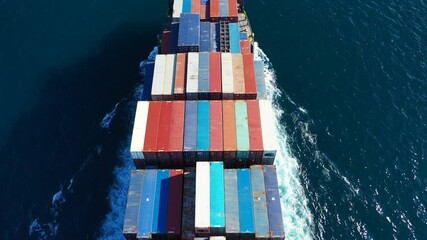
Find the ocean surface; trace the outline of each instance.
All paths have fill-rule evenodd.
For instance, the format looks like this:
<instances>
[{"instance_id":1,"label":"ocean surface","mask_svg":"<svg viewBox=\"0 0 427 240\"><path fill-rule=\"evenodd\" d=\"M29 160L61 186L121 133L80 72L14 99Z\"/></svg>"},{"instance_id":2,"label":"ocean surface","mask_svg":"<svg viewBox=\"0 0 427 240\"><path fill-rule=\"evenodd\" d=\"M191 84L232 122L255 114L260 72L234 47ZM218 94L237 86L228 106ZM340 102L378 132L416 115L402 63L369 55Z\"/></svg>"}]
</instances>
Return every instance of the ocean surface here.
<instances>
[{"instance_id":1,"label":"ocean surface","mask_svg":"<svg viewBox=\"0 0 427 240\"><path fill-rule=\"evenodd\" d=\"M247 1L247 11L259 46L255 56L264 62L269 96L274 102L280 146L277 162L283 206L283 217L288 239L427 239L427 3L423 0L356 0L296 1ZM148 56L157 42L157 35L167 21L167 1L80 1L64 2L48 0L6 1L0 1L0 161L0 239L62 239L122 239L121 234L129 173L132 165L128 151L135 104L142 90L138 64Z\"/></svg>"}]
</instances>

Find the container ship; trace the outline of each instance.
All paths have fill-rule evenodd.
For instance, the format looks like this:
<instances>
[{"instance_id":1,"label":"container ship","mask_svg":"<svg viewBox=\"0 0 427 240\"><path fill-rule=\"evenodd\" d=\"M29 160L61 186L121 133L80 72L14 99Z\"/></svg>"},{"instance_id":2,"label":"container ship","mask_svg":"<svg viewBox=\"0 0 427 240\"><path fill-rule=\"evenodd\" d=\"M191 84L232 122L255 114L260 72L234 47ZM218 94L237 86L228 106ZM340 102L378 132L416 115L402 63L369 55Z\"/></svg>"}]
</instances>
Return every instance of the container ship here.
<instances>
[{"instance_id":1,"label":"container ship","mask_svg":"<svg viewBox=\"0 0 427 240\"><path fill-rule=\"evenodd\" d=\"M136 169L131 172L123 230L123 235L127 239L285 239L278 182L274 163L278 146L277 142L272 104L267 97L262 62L254 60L253 48L254 38L244 7L244 0L177 0L169 2L169 22L161 34L157 53L153 59L143 63L144 81L143 92L137 104L130 149Z\"/></svg>"}]
</instances>

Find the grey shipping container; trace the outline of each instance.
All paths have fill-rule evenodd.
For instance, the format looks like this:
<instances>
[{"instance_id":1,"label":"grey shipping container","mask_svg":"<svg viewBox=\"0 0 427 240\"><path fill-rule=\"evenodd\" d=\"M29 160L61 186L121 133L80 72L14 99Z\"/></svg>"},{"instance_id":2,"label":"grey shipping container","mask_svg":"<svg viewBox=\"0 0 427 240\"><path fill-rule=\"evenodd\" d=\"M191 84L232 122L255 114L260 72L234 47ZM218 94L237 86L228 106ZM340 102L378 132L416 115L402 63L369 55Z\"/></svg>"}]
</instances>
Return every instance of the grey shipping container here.
<instances>
[{"instance_id":1,"label":"grey shipping container","mask_svg":"<svg viewBox=\"0 0 427 240\"><path fill-rule=\"evenodd\" d=\"M264 168L264 175L266 192L267 202L267 206L269 222L270 234L270 239L285 239L281 207L279 190L278 189L278 183L276 170L276 166L269 166L265 165Z\"/></svg>"},{"instance_id":2,"label":"grey shipping container","mask_svg":"<svg viewBox=\"0 0 427 240\"><path fill-rule=\"evenodd\" d=\"M141 202L141 196L143 184L143 179L145 170L135 170L131 172L130 184L128 194L123 230L124 237L127 239L136 239L138 229L139 213L140 206Z\"/></svg>"},{"instance_id":3,"label":"grey shipping container","mask_svg":"<svg viewBox=\"0 0 427 240\"><path fill-rule=\"evenodd\" d=\"M210 56L208 52L203 52L199 54L199 72L198 77L199 75L198 81L199 79L198 86L198 99L201 100L208 100L209 98L209 65L210 67L209 60L209 56Z\"/></svg>"},{"instance_id":4,"label":"grey shipping container","mask_svg":"<svg viewBox=\"0 0 427 240\"><path fill-rule=\"evenodd\" d=\"M260 61L256 61L254 62L255 66L256 84L257 90L257 99L267 99L266 88L265 80L264 76L263 67L263 63Z\"/></svg>"},{"instance_id":5,"label":"grey shipping container","mask_svg":"<svg viewBox=\"0 0 427 240\"><path fill-rule=\"evenodd\" d=\"M237 182L237 169L224 169L224 180L225 202L225 209L226 227L225 232L226 230L226 238L231 240L235 239L239 239L240 235L239 211L238 189Z\"/></svg>"},{"instance_id":6,"label":"grey shipping container","mask_svg":"<svg viewBox=\"0 0 427 240\"><path fill-rule=\"evenodd\" d=\"M255 235L255 239L268 239L269 235L269 222L268 217L266 197L264 179L264 175L262 165L255 165L250 167L251 173L252 194L253 208L254 215Z\"/></svg>"},{"instance_id":7,"label":"grey shipping container","mask_svg":"<svg viewBox=\"0 0 427 240\"><path fill-rule=\"evenodd\" d=\"M186 166L195 166L197 155L197 118L198 120L197 107L198 103L195 101L186 101L185 117L184 136L184 160Z\"/></svg>"},{"instance_id":8,"label":"grey shipping container","mask_svg":"<svg viewBox=\"0 0 427 240\"><path fill-rule=\"evenodd\" d=\"M195 221L195 168L186 168L184 174L183 200L182 211L182 239L189 240L194 239L195 235L194 229Z\"/></svg>"}]
</instances>

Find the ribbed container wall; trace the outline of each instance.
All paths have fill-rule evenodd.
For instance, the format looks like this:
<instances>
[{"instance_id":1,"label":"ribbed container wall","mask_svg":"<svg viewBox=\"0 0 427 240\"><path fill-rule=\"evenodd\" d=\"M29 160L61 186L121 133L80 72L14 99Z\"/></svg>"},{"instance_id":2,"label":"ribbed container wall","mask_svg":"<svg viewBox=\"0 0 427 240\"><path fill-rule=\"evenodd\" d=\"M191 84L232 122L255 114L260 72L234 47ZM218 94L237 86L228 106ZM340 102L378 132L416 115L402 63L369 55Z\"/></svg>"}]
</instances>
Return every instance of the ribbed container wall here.
<instances>
[{"instance_id":1,"label":"ribbed container wall","mask_svg":"<svg viewBox=\"0 0 427 240\"><path fill-rule=\"evenodd\" d=\"M263 63L260 61L256 61L254 62L255 68L256 79L257 89L257 99L264 100L266 100L267 99L266 86L264 75L263 67Z\"/></svg>"},{"instance_id":2,"label":"ribbed container wall","mask_svg":"<svg viewBox=\"0 0 427 240\"><path fill-rule=\"evenodd\" d=\"M278 189L278 185L276 167L274 166L264 166L264 175L266 192L267 204L268 215L269 221L269 225L270 239L285 239L285 234L283 228L283 223L281 207L279 190Z\"/></svg>"},{"instance_id":3,"label":"ribbed container wall","mask_svg":"<svg viewBox=\"0 0 427 240\"><path fill-rule=\"evenodd\" d=\"M196 189L195 212L195 223L194 227L196 236L208 237L210 234L210 162L196 162Z\"/></svg>"},{"instance_id":4,"label":"ribbed container wall","mask_svg":"<svg viewBox=\"0 0 427 240\"><path fill-rule=\"evenodd\" d=\"M246 93L245 99L256 99L257 97L257 92L256 81L254 65L254 58L253 54L242 54L244 69L245 95Z\"/></svg>"},{"instance_id":5,"label":"ribbed container wall","mask_svg":"<svg viewBox=\"0 0 427 240\"><path fill-rule=\"evenodd\" d=\"M162 100L174 100L173 96L174 92L173 93L174 88L175 70L176 55L174 54L168 54L166 56L165 77L163 85Z\"/></svg>"},{"instance_id":6,"label":"ribbed container wall","mask_svg":"<svg viewBox=\"0 0 427 240\"><path fill-rule=\"evenodd\" d=\"M137 168L142 168L144 163L143 160L145 159L143 151L144 149L144 142L145 138L147 121L149 105L149 101L138 101L135 116L134 124L131 143L130 149L132 157Z\"/></svg>"},{"instance_id":7,"label":"ribbed container wall","mask_svg":"<svg viewBox=\"0 0 427 240\"><path fill-rule=\"evenodd\" d=\"M251 183L250 174L250 170L245 168L237 170L238 189L239 207L239 214L241 234L241 238L246 239L254 239L255 235L254 224L252 197Z\"/></svg>"},{"instance_id":8,"label":"ribbed container wall","mask_svg":"<svg viewBox=\"0 0 427 240\"><path fill-rule=\"evenodd\" d=\"M210 229L211 235L220 236L225 234L225 206L224 199L225 201L224 184L224 167L222 162L210 162Z\"/></svg>"},{"instance_id":9,"label":"ribbed container wall","mask_svg":"<svg viewBox=\"0 0 427 240\"><path fill-rule=\"evenodd\" d=\"M230 53L221 53L221 57L222 81L222 99L226 99L230 100L233 99L234 91L233 69L233 65L232 56Z\"/></svg>"},{"instance_id":10,"label":"ribbed container wall","mask_svg":"<svg viewBox=\"0 0 427 240\"><path fill-rule=\"evenodd\" d=\"M237 100L239 101L235 101L235 109L236 131L237 153L237 167L246 167L248 163L250 146L249 139L249 131L248 124L247 107L246 102L242 100Z\"/></svg>"},{"instance_id":11,"label":"ribbed container wall","mask_svg":"<svg viewBox=\"0 0 427 240\"><path fill-rule=\"evenodd\" d=\"M154 62L145 62L144 65L145 72L144 77L144 85L142 93L142 96L140 96L139 100L146 101L151 101L152 99L151 94L153 81L154 71L154 66L155 66Z\"/></svg>"},{"instance_id":12,"label":"ribbed container wall","mask_svg":"<svg viewBox=\"0 0 427 240\"><path fill-rule=\"evenodd\" d=\"M175 73L174 92L174 99L177 100L185 100L185 86L186 78L187 58L187 54L185 53L178 53L176 59L176 69Z\"/></svg>"},{"instance_id":13,"label":"ribbed container wall","mask_svg":"<svg viewBox=\"0 0 427 240\"><path fill-rule=\"evenodd\" d=\"M183 181L184 173L182 169L178 169L176 170L170 170L169 189L168 197L167 218L167 223L166 227L167 233L167 239L179 239L181 236L181 220L183 192ZM194 205L194 199L193 202Z\"/></svg>"},{"instance_id":14,"label":"ribbed container wall","mask_svg":"<svg viewBox=\"0 0 427 240\"><path fill-rule=\"evenodd\" d=\"M177 45L178 43L179 27L179 23L178 22L174 22L172 23L171 24L171 33L169 49L169 53L172 54L176 54L178 51Z\"/></svg>"},{"instance_id":15,"label":"ribbed container wall","mask_svg":"<svg viewBox=\"0 0 427 240\"><path fill-rule=\"evenodd\" d=\"M274 120L274 114L272 108L271 101L265 100L259 100L260 114L261 118L262 134L263 138L264 150L262 164L267 165L271 165L274 163L277 147L278 149L276 132Z\"/></svg>"},{"instance_id":16,"label":"ribbed container wall","mask_svg":"<svg viewBox=\"0 0 427 240\"><path fill-rule=\"evenodd\" d=\"M149 104L146 132L144 142L144 155L145 159L144 164L153 166L157 166L157 153L156 155L157 148L157 142L159 126L160 115L161 107L161 102L153 101Z\"/></svg>"},{"instance_id":17,"label":"ribbed container wall","mask_svg":"<svg viewBox=\"0 0 427 240\"><path fill-rule=\"evenodd\" d=\"M170 182L170 170L158 170L157 173L156 186L155 193L154 210L152 226L152 233L156 236L153 238L166 238L167 217L168 215L167 211L168 205Z\"/></svg>"},{"instance_id":18,"label":"ribbed container wall","mask_svg":"<svg viewBox=\"0 0 427 240\"><path fill-rule=\"evenodd\" d=\"M236 153L237 149L236 136L236 129L235 110L235 106L234 101L230 100L222 100L223 108L223 119L224 153L224 166L227 168L231 168L236 166Z\"/></svg>"},{"instance_id":19,"label":"ribbed container wall","mask_svg":"<svg viewBox=\"0 0 427 240\"><path fill-rule=\"evenodd\" d=\"M201 52L203 53L199 53L199 72L198 77L199 75L198 90L198 99L201 100L208 100L209 98L209 88L210 76L209 71L210 63L210 56L208 52Z\"/></svg>"},{"instance_id":20,"label":"ribbed container wall","mask_svg":"<svg viewBox=\"0 0 427 240\"><path fill-rule=\"evenodd\" d=\"M217 52L211 52L209 57L209 99L212 100L220 100L222 97L221 93L222 89L222 85L221 66L221 53Z\"/></svg>"},{"instance_id":21,"label":"ribbed container wall","mask_svg":"<svg viewBox=\"0 0 427 240\"><path fill-rule=\"evenodd\" d=\"M238 13L237 4L237 0L228 0L229 20L231 22L237 22L238 20Z\"/></svg>"},{"instance_id":22,"label":"ribbed container wall","mask_svg":"<svg viewBox=\"0 0 427 240\"><path fill-rule=\"evenodd\" d=\"M160 53L163 54L168 54L169 52L170 45L171 31L163 31L161 43L160 50L161 50Z\"/></svg>"},{"instance_id":23,"label":"ribbed container wall","mask_svg":"<svg viewBox=\"0 0 427 240\"><path fill-rule=\"evenodd\" d=\"M197 159L201 161L208 161L209 159L210 137L209 135L210 131L210 105L209 101L203 100L205 101L198 101L198 108L197 113L198 117L197 122Z\"/></svg>"},{"instance_id":24,"label":"ribbed container wall","mask_svg":"<svg viewBox=\"0 0 427 240\"><path fill-rule=\"evenodd\" d=\"M197 153L197 118L198 120L197 108L198 106L196 101L186 101L185 118L184 141L184 156L185 166L195 166L197 156L196 151Z\"/></svg>"},{"instance_id":25,"label":"ribbed container wall","mask_svg":"<svg viewBox=\"0 0 427 240\"><path fill-rule=\"evenodd\" d=\"M239 239L240 235L239 206L238 189L237 178L237 169L224 169L224 182L225 200L225 204L226 232L226 238L230 240L235 240Z\"/></svg>"},{"instance_id":26,"label":"ribbed container wall","mask_svg":"<svg viewBox=\"0 0 427 240\"><path fill-rule=\"evenodd\" d=\"M209 52L210 50L210 23L208 22L201 22L200 25L200 52Z\"/></svg>"},{"instance_id":27,"label":"ribbed container wall","mask_svg":"<svg viewBox=\"0 0 427 240\"><path fill-rule=\"evenodd\" d=\"M173 12L172 17L174 21L177 21L180 17L180 16L183 11L183 0L174 0L173 7Z\"/></svg>"},{"instance_id":28,"label":"ribbed container wall","mask_svg":"<svg viewBox=\"0 0 427 240\"><path fill-rule=\"evenodd\" d=\"M185 168L184 179L183 196L182 215L182 238L180 239L187 240L193 240L195 236L194 228L195 224L195 199L196 179L196 175L195 168Z\"/></svg>"},{"instance_id":29,"label":"ribbed container wall","mask_svg":"<svg viewBox=\"0 0 427 240\"><path fill-rule=\"evenodd\" d=\"M162 101L161 106L159 122L159 127L157 139L157 143L156 150L158 162L158 167L165 168L169 166L170 154L169 145L171 121L172 107L172 101Z\"/></svg>"},{"instance_id":30,"label":"ribbed container wall","mask_svg":"<svg viewBox=\"0 0 427 240\"><path fill-rule=\"evenodd\" d=\"M210 20L213 21L219 21L220 17L220 0L210 0L210 5L209 9L210 15Z\"/></svg>"},{"instance_id":31,"label":"ribbed container wall","mask_svg":"<svg viewBox=\"0 0 427 240\"><path fill-rule=\"evenodd\" d=\"M170 167L175 168L180 168L184 166L183 146L184 144L184 133L185 111L185 101L172 101L172 107L170 132L169 143L170 157L171 163Z\"/></svg>"},{"instance_id":32,"label":"ribbed container wall","mask_svg":"<svg viewBox=\"0 0 427 240\"><path fill-rule=\"evenodd\" d=\"M230 23L229 25L229 29L230 47L230 52L233 53L240 53L240 34L239 27L238 23Z\"/></svg>"},{"instance_id":33,"label":"ribbed container wall","mask_svg":"<svg viewBox=\"0 0 427 240\"><path fill-rule=\"evenodd\" d=\"M247 106L248 120L249 134L250 150L249 161L249 165L262 164L263 148L262 131L259 105L257 100L249 100L246 102Z\"/></svg>"},{"instance_id":34,"label":"ribbed container wall","mask_svg":"<svg viewBox=\"0 0 427 240\"><path fill-rule=\"evenodd\" d=\"M243 59L241 54L231 54L232 56L233 79L234 92L233 97L235 99L244 99L246 98L245 85L243 63Z\"/></svg>"},{"instance_id":35,"label":"ribbed container wall","mask_svg":"<svg viewBox=\"0 0 427 240\"><path fill-rule=\"evenodd\" d=\"M229 11L228 0L219 0L219 6L220 20L222 20L227 21L229 18Z\"/></svg>"},{"instance_id":36,"label":"ribbed container wall","mask_svg":"<svg viewBox=\"0 0 427 240\"><path fill-rule=\"evenodd\" d=\"M154 210L155 196L156 183L157 175L157 170L153 169L149 169L145 172L143 184L143 188L141 200L141 204L139 216L138 226L138 230L137 239L152 239L152 227Z\"/></svg>"},{"instance_id":37,"label":"ribbed container wall","mask_svg":"<svg viewBox=\"0 0 427 240\"><path fill-rule=\"evenodd\" d=\"M264 179L264 174L263 169L261 165L260 165L250 167L251 173L252 195L253 208L254 217L255 235L255 239L263 239L267 240L269 237L269 221L268 217L266 197Z\"/></svg>"},{"instance_id":38,"label":"ribbed container wall","mask_svg":"<svg viewBox=\"0 0 427 240\"><path fill-rule=\"evenodd\" d=\"M188 53L187 58L188 62L187 65L186 92L187 100L197 100L198 98L198 92L199 72L199 53Z\"/></svg>"},{"instance_id":39,"label":"ribbed container wall","mask_svg":"<svg viewBox=\"0 0 427 240\"><path fill-rule=\"evenodd\" d=\"M166 55L159 54L157 55L156 55L154 71L154 72L151 95L153 100L162 100L163 88L163 87L166 71L165 72L166 67Z\"/></svg>"},{"instance_id":40,"label":"ribbed container wall","mask_svg":"<svg viewBox=\"0 0 427 240\"><path fill-rule=\"evenodd\" d=\"M215 161L223 161L223 122L222 101L216 100L212 100L214 101L210 101L210 160Z\"/></svg>"},{"instance_id":41,"label":"ribbed container wall","mask_svg":"<svg viewBox=\"0 0 427 240\"><path fill-rule=\"evenodd\" d=\"M123 233L126 239L136 239L137 235L138 228L139 212L141 202L141 198L143 183L143 181L145 170L135 170L131 172L130 183L128 193L127 203L126 206L124 224L123 229Z\"/></svg>"}]
</instances>

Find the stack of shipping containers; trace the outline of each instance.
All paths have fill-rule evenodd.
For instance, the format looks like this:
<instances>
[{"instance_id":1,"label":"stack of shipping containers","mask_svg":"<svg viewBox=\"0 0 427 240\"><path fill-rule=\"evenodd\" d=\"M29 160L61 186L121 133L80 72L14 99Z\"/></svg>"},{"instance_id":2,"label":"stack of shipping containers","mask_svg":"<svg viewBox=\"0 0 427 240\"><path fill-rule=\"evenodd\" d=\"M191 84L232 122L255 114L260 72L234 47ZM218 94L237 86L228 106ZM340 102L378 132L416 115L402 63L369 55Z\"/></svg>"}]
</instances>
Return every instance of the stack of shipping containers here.
<instances>
[{"instance_id":1,"label":"stack of shipping containers","mask_svg":"<svg viewBox=\"0 0 427 240\"><path fill-rule=\"evenodd\" d=\"M275 126L273 106L268 97L262 62L255 60L248 34L239 27L239 15L244 11L237 0L173 0L171 4L171 24L162 33L159 53L152 62L145 62L144 87L141 99L137 104L130 150L136 169L131 174L123 230L126 239L285 239L277 174L274 162L278 146ZM230 47L221 52L220 45L223 38L224 33Z\"/></svg>"}]
</instances>

